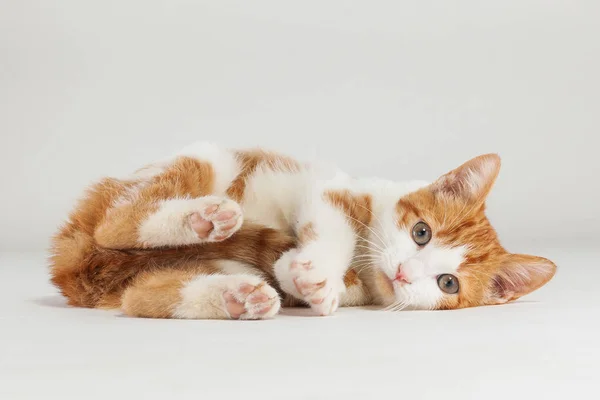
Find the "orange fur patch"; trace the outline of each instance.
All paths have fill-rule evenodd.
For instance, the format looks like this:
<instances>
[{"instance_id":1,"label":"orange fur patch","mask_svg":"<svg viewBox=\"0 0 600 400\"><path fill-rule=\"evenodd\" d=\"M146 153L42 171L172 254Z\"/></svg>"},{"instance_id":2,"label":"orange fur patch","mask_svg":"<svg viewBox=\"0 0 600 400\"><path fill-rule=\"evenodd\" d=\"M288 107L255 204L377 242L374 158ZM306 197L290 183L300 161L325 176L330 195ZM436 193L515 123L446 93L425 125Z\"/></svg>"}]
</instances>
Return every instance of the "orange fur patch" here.
<instances>
[{"instance_id":1,"label":"orange fur patch","mask_svg":"<svg viewBox=\"0 0 600 400\"><path fill-rule=\"evenodd\" d=\"M324 197L329 203L338 208L345 214L348 221L352 228L358 233L359 233L366 229L370 225L372 217L372 209L371 211L372 199L370 194L354 194L347 190L329 190L324 193Z\"/></svg>"},{"instance_id":2,"label":"orange fur patch","mask_svg":"<svg viewBox=\"0 0 600 400\"><path fill-rule=\"evenodd\" d=\"M106 208L99 214L105 216L97 227L94 236L98 244L104 247L116 249L134 248L144 246L136 240L138 236L137 229L142 221L158 209L158 201L179 197L198 197L211 194L214 180L214 172L211 164L187 157L179 157L164 172L154 177L148 182L121 182L118 192L119 196L111 196L112 203L104 201L103 204ZM107 195L104 184L92 193L96 196L88 200L92 202ZM121 204L113 204L121 197Z\"/></svg>"},{"instance_id":3,"label":"orange fur patch","mask_svg":"<svg viewBox=\"0 0 600 400\"><path fill-rule=\"evenodd\" d=\"M154 318L168 318L172 317L174 308L181 302L181 296L180 292L184 285L200 274L210 274L218 271L209 262L205 262L199 265L195 264L188 269L174 270L164 270L152 271L140 274L136 279L125 291L122 297L122 309L127 315L139 317Z\"/></svg>"},{"instance_id":4,"label":"orange fur patch","mask_svg":"<svg viewBox=\"0 0 600 400\"><path fill-rule=\"evenodd\" d=\"M361 283L359 278L358 277L358 273L353 269L349 269L346 273L344 277L344 283L346 287L355 286L353 285L358 285Z\"/></svg>"}]
</instances>

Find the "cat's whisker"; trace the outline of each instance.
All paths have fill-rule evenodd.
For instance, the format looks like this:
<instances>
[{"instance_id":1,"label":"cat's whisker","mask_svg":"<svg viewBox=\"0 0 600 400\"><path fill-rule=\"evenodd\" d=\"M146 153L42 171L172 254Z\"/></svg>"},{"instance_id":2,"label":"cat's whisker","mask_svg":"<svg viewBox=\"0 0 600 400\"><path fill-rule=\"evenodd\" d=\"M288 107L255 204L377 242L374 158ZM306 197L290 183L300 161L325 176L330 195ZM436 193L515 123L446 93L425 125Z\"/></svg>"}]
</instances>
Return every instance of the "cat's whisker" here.
<instances>
[{"instance_id":1,"label":"cat's whisker","mask_svg":"<svg viewBox=\"0 0 600 400\"><path fill-rule=\"evenodd\" d=\"M405 295L407 292L408 296L402 301L401 306L395 311L401 311L405 309L410 305L412 304L413 300L413 293L410 291L404 290Z\"/></svg>"},{"instance_id":2,"label":"cat's whisker","mask_svg":"<svg viewBox=\"0 0 600 400\"><path fill-rule=\"evenodd\" d=\"M405 301L404 301L402 305L397 311L401 311L405 309L411 304L412 304L413 295L409 291L408 299Z\"/></svg>"},{"instance_id":3,"label":"cat's whisker","mask_svg":"<svg viewBox=\"0 0 600 400\"><path fill-rule=\"evenodd\" d=\"M381 256L377 255L365 254L357 254L352 257L351 257L350 261L365 260L369 260L373 262L378 262L381 260Z\"/></svg>"},{"instance_id":4,"label":"cat's whisker","mask_svg":"<svg viewBox=\"0 0 600 400\"><path fill-rule=\"evenodd\" d=\"M409 301L407 300L403 300L397 305L393 311L396 312L401 311L406 308L409 303Z\"/></svg>"},{"instance_id":5,"label":"cat's whisker","mask_svg":"<svg viewBox=\"0 0 600 400\"><path fill-rule=\"evenodd\" d=\"M352 266L352 267L357 274L358 274L368 269L369 269L373 268L374 264L372 263L366 262L368 263L363 263L355 265Z\"/></svg>"},{"instance_id":6,"label":"cat's whisker","mask_svg":"<svg viewBox=\"0 0 600 400\"><path fill-rule=\"evenodd\" d=\"M383 247L388 247L391 242L392 244L392 242L388 236L382 222L375 212L361 204L356 204L360 207L361 207L367 211L374 217L376 221L379 225L381 232L384 236L385 240L379 238L382 243L381 244L385 246Z\"/></svg>"},{"instance_id":7,"label":"cat's whisker","mask_svg":"<svg viewBox=\"0 0 600 400\"><path fill-rule=\"evenodd\" d=\"M353 267L353 268L357 274L359 274L366 270L373 268L373 264L371 263L363 263L365 264L361 264L354 266Z\"/></svg>"},{"instance_id":8,"label":"cat's whisker","mask_svg":"<svg viewBox=\"0 0 600 400\"><path fill-rule=\"evenodd\" d=\"M362 244L357 244L356 243L355 248L362 248L366 249L375 254L377 254L381 255L385 254L383 250L375 249L371 248L370 246L366 246Z\"/></svg>"},{"instance_id":9,"label":"cat's whisker","mask_svg":"<svg viewBox=\"0 0 600 400\"><path fill-rule=\"evenodd\" d=\"M355 268L359 266L367 264L370 266L378 265L378 264L377 260L366 258L359 258L361 259L356 259L351 261L349 265L350 267Z\"/></svg>"},{"instance_id":10,"label":"cat's whisker","mask_svg":"<svg viewBox=\"0 0 600 400\"><path fill-rule=\"evenodd\" d=\"M384 310L385 311L394 311L394 309L398 306L399 302L399 301L396 300L391 304L385 307Z\"/></svg>"},{"instance_id":11,"label":"cat's whisker","mask_svg":"<svg viewBox=\"0 0 600 400\"><path fill-rule=\"evenodd\" d=\"M357 237L368 244L373 245L371 246L375 247L375 248L383 251L384 249L380 246L366 238L363 237L363 236L356 234Z\"/></svg>"},{"instance_id":12,"label":"cat's whisker","mask_svg":"<svg viewBox=\"0 0 600 400\"><path fill-rule=\"evenodd\" d=\"M379 244L375 243L371 240L368 238L361 235L357 233L354 234L360 239L364 241L372 244L377 247L381 248L381 243Z\"/></svg>"},{"instance_id":13,"label":"cat's whisker","mask_svg":"<svg viewBox=\"0 0 600 400\"><path fill-rule=\"evenodd\" d=\"M383 259L385 255L381 254L362 254L358 253L360 254L356 254L351 257L352 260L365 259L367 259L375 261L379 261Z\"/></svg>"},{"instance_id":14,"label":"cat's whisker","mask_svg":"<svg viewBox=\"0 0 600 400\"><path fill-rule=\"evenodd\" d=\"M345 216L354 221L355 221L367 229L380 241L381 245L386 246L386 243L376 231L372 228L366 224L359 220L349 215L347 215Z\"/></svg>"},{"instance_id":15,"label":"cat's whisker","mask_svg":"<svg viewBox=\"0 0 600 400\"><path fill-rule=\"evenodd\" d=\"M376 260L370 258L355 258L351 260L354 262L356 262L360 264L367 263L371 263ZM356 263L355 266L357 265Z\"/></svg>"},{"instance_id":16,"label":"cat's whisker","mask_svg":"<svg viewBox=\"0 0 600 400\"><path fill-rule=\"evenodd\" d=\"M358 269L357 271L355 268L356 273L359 275L364 271L372 267L372 264L363 264L365 265L360 265L356 267L354 267Z\"/></svg>"}]
</instances>

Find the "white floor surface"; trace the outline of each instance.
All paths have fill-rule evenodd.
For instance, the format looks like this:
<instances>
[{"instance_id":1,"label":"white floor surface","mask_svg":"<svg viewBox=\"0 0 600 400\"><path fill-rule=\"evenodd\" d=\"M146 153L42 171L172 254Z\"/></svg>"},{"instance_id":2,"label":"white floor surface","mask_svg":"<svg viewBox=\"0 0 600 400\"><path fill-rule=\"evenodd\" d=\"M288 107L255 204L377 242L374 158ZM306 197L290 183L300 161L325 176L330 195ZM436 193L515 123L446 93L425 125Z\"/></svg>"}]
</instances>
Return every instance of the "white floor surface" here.
<instances>
[{"instance_id":1,"label":"white floor surface","mask_svg":"<svg viewBox=\"0 0 600 400\"><path fill-rule=\"evenodd\" d=\"M547 249L541 253L559 264L559 274L546 287L514 304L453 311L424 312L408 311L395 313L353 308L342 309L334 317L311 317L306 309L288 309L271 321L204 321L136 319L124 317L118 312L69 308L49 283L44 254L5 254L0 257L0 399L264 399L336 399L340 398L391 399L596 399L600 356L600 310L598 305L600 282L599 251Z\"/></svg>"}]
</instances>

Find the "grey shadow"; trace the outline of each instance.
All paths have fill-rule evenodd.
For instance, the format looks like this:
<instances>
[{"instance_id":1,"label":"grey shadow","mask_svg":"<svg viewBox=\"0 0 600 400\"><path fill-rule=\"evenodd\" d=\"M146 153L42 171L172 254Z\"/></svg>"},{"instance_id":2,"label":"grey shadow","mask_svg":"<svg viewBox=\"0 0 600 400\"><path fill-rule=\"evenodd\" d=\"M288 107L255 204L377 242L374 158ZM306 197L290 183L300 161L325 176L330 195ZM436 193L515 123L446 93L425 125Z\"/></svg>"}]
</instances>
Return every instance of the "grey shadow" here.
<instances>
[{"instance_id":1,"label":"grey shadow","mask_svg":"<svg viewBox=\"0 0 600 400\"><path fill-rule=\"evenodd\" d=\"M297 317L310 317L314 318L315 316L314 312L308 307L282 307L279 312L278 315L292 316Z\"/></svg>"},{"instance_id":2,"label":"grey shadow","mask_svg":"<svg viewBox=\"0 0 600 400\"><path fill-rule=\"evenodd\" d=\"M59 295L52 296L46 296L38 298L33 299L32 302L36 304L44 307L61 308L71 308L67 303L65 298Z\"/></svg>"}]
</instances>

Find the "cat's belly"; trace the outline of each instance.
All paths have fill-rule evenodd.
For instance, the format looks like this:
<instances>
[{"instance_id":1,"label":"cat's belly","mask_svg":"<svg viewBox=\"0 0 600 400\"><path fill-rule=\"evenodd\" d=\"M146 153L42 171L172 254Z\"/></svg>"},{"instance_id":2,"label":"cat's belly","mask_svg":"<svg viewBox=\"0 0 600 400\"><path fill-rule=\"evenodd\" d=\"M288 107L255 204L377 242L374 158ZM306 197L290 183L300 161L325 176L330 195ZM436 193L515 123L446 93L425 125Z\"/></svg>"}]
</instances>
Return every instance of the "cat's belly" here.
<instances>
[{"instance_id":1,"label":"cat's belly","mask_svg":"<svg viewBox=\"0 0 600 400\"><path fill-rule=\"evenodd\" d=\"M250 221L276 229L289 231L295 219L299 201L307 185L305 177L302 173L291 173L266 170L258 172L248 180L241 205L243 210L245 220Z\"/></svg>"}]
</instances>

